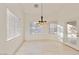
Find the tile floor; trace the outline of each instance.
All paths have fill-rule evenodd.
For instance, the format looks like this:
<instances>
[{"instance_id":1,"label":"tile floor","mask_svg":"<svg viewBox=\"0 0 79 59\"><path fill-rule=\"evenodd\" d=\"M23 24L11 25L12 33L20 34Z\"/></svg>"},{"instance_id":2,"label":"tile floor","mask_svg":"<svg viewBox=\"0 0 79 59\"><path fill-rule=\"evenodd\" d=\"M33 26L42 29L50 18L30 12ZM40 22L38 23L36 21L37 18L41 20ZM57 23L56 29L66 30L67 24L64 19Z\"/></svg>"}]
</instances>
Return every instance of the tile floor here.
<instances>
[{"instance_id":1,"label":"tile floor","mask_svg":"<svg viewBox=\"0 0 79 59\"><path fill-rule=\"evenodd\" d=\"M23 45L16 53L16 54L21 55L75 55L79 54L79 51L77 51L59 42L55 40L35 40L31 41L26 41Z\"/></svg>"}]
</instances>

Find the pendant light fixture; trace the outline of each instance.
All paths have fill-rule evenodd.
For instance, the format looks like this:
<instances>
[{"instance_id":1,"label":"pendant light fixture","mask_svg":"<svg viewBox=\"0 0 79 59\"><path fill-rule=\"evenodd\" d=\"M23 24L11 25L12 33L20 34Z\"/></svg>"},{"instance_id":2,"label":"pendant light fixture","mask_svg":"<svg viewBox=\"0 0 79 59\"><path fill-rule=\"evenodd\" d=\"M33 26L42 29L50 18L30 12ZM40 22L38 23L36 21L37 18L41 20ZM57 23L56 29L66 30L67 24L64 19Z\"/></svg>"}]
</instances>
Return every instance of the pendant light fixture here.
<instances>
[{"instance_id":1,"label":"pendant light fixture","mask_svg":"<svg viewBox=\"0 0 79 59\"><path fill-rule=\"evenodd\" d=\"M43 3L41 3L41 20L38 21L38 24L43 24L47 22L48 21L43 20Z\"/></svg>"}]
</instances>

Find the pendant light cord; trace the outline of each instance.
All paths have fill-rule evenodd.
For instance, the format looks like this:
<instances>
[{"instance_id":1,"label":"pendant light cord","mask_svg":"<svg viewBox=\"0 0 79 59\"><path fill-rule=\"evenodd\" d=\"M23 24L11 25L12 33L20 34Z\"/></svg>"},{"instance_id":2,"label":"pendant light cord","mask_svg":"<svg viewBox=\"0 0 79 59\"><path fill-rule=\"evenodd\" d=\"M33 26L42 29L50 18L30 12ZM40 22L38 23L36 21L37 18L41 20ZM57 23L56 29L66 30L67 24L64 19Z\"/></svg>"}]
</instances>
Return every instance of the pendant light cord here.
<instances>
[{"instance_id":1,"label":"pendant light cord","mask_svg":"<svg viewBox=\"0 0 79 59\"><path fill-rule=\"evenodd\" d=\"M41 3L41 20L43 23L43 3Z\"/></svg>"},{"instance_id":2,"label":"pendant light cord","mask_svg":"<svg viewBox=\"0 0 79 59\"><path fill-rule=\"evenodd\" d=\"M43 3L41 3L41 16L43 16Z\"/></svg>"}]
</instances>

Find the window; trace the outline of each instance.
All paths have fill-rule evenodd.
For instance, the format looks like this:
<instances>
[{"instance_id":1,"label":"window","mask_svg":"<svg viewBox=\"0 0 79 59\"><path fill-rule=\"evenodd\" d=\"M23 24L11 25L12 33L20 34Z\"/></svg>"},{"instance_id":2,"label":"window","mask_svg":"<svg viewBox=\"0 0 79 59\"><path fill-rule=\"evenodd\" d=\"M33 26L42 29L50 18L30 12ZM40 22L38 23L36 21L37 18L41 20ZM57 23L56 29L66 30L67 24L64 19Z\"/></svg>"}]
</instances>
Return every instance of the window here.
<instances>
[{"instance_id":1,"label":"window","mask_svg":"<svg viewBox=\"0 0 79 59\"><path fill-rule=\"evenodd\" d=\"M55 23L50 23L49 28L49 32L53 34L56 34L57 32L57 24Z\"/></svg>"},{"instance_id":2,"label":"window","mask_svg":"<svg viewBox=\"0 0 79 59\"><path fill-rule=\"evenodd\" d=\"M61 42L62 41L63 41L64 30L63 26L59 25L57 25L57 35Z\"/></svg>"},{"instance_id":3,"label":"window","mask_svg":"<svg viewBox=\"0 0 79 59\"><path fill-rule=\"evenodd\" d=\"M21 20L8 9L7 10L7 40L10 40L20 35L21 33Z\"/></svg>"},{"instance_id":4,"label":"window","mask_svg":"<svg viewBox=\"0 0 79 59\"><path fill-rule=\"evenodd\" d=\"M42 25L38 24L36 23L38 22L32 22L30 25L30 30L31 34L38 34L36 33L40 34L44 34L48 33L48 24L47 23Z\"/></svg>"},{"instance_id":5,"label":"window","mask_svg":"<svg viewBox=\"0 0 79 59\"><path fill-rule=\"evenodd\" d=\"M63 41L63 39L64 31L63 26L60 25L55 22L56 23L52 22L54 23L50 23L49 30L51 34L56 35L59 40L59 41Z\"/></svg>"},{"instance_id":6,"label":"window","mask_svg":"<svg viewBox=\"0 0 79 59\"><path fill-rule=\"evenodd\" d=\"M68 41L72 43L72 44L76 44L77 35L77 31L75 27L75 26L68 24L67 25L67 35Z\"/></svg>"}]
</instances>

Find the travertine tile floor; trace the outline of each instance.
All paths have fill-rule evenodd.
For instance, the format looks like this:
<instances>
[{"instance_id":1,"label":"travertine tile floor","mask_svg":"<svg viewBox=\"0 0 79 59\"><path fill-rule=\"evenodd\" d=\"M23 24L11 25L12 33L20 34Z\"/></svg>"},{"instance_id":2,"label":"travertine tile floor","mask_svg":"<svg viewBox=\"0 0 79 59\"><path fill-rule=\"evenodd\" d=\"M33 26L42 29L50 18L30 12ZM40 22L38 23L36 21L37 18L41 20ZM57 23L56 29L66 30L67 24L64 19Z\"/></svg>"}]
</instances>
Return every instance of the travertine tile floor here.
<instances>
[{"instance_id":1,"label":"travertine tile floor","mask_svg":"<svg viewBox=\"0 0 79 59\"><path fill-rule=\"evenodd\" d=\"M26 41L20 49L18 50L16 54L23 55L74 55L79 54L79 51L77 51L59 42L54 40L36 40L32 41Z\"/></svg>"}]
</instances>

